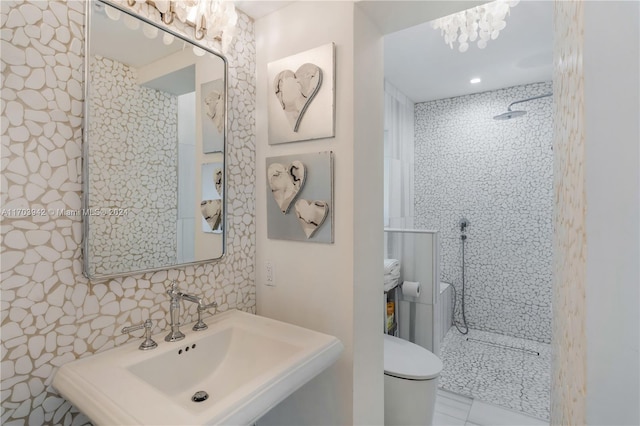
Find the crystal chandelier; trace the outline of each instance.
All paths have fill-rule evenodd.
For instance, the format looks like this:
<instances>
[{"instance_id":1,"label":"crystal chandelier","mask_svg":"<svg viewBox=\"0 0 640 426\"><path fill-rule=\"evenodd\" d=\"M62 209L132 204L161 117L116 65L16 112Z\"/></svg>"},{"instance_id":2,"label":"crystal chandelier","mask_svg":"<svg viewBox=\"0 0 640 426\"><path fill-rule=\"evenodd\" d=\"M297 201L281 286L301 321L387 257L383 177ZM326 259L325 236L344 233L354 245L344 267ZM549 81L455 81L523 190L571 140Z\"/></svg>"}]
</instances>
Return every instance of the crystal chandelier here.
<instances>
[{"instance_id":1,"label":"crystal chandelier","mask_svg":"<svg viewBox=\"0 0 640 426\"><path fill-rule=\"evenodd\" d=\"M432 25L434 29L440 29L445 41L452 49L455 42L459 43L458 50L465 53L469 47L469 43L477 41L478 48L484 49L490 39L495 40L498 36L501 30L506 27L505 17L510 13L510 8L516 6L520 0L497 0L482 5L440 18L433 21Z\"/></svg>"},{"instance_id":2,"label":"crystal chandelier","mask_svg":"<svg viewBox=\"0 0 640 426\"><path fill-rule=\"evenodd\" d=\"M237 15L233 1L217 0L127 0L130 7L146 3L154 7L159 11L163 23L170 25L175 18L188 25L194 27L194 37L198 40L207 39L220 41L224 51L228 47L233 37L237 20Z\"/></svg>"}]
</instances>

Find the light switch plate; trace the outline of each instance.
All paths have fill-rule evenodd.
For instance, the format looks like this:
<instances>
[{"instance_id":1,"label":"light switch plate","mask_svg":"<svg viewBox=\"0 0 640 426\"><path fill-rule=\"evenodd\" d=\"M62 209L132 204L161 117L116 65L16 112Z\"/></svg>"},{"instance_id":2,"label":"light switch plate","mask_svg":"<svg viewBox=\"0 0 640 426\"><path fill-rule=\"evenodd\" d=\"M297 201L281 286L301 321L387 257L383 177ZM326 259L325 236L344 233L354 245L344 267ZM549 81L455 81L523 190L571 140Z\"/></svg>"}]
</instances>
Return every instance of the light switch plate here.
<instances>
[{"instance_id":1,"label":"light switch plate","mask_svg":"<svg viewBox=\"0 0 640 426\"><path fill-rule=\"evenodd\" d=\"M265 285L270 286L275 286L275 270L272 262L270 261L265 261L265 274L266 278Z\"/></svg>"}]
</instances>

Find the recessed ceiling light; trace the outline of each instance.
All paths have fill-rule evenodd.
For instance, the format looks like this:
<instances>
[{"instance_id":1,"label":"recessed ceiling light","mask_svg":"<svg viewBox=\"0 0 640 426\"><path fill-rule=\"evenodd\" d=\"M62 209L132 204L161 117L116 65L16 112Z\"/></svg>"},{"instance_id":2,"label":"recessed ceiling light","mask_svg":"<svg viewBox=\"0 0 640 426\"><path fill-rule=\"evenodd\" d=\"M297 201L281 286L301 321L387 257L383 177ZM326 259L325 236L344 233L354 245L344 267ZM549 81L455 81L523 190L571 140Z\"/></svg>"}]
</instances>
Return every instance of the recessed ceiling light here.
<instances>
[{"instance_id":1,"label":"recessed ceiling light","mask_svg":"<svg viewBox=\"0 0 640 426\"><path fill-rule=\"evenodd\" d=\"M477 84L481 82L481 79L479 78L472 78L470 81L471 84Z\"/></svg>"}]
</instances>

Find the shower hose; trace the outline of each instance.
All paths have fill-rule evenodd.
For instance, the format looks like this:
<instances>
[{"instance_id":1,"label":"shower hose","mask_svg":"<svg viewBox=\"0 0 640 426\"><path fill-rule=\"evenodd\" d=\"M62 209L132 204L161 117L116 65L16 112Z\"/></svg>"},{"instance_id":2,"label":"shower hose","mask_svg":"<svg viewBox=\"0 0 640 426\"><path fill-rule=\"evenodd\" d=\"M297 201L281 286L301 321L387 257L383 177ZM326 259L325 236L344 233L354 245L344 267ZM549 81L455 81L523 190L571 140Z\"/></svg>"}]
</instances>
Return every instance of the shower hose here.
<instances>
[{"instance_id":1,"label":"shower hose","mask_svg":"<svg viewBox=\"0 0 640 426\"><path fill-rule=\"evenodd\" d=\"M462 280L461 303L461 309L463 325L462 330L455 318L456 307L457 293L454 285L452 283L451 287L453 288L453 301L452 318L452 322L456 328L461 334L465 335L468 333L469 329L466 319L465 308L465 244L467 236L464 234L461 235L462 253Z\"/></svg>"}]
</instances>

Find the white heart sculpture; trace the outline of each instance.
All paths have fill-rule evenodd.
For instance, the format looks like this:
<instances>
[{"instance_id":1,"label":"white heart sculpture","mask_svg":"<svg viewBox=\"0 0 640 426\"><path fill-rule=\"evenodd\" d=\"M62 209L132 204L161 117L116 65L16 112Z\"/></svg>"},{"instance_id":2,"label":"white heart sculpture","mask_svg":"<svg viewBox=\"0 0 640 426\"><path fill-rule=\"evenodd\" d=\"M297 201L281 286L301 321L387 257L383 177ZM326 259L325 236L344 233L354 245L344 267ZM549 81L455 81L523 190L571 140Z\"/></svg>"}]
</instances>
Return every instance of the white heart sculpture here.
<instances>
[{"instance_id":1,"label":"white heart sculpture","mask_svg":"<svg viewBox=\"0 0 640 426\"><path fill-rule=\"evenodd\" d=\"M323 201L308 201L300 198L295 204L295 211L298 219L308 239L312 237L324 222L329 212L329 207L327 203Z\"/></svg>"},{"instance_id":2,"label":"white heart sculpture","mask_svg":"<svg viewBox=\"0 0 640 426\"><path fill-rule=\"evenodd\" d=\"M222 196L223 176L223 172L221 168L216 168L214 171L213 178L216 190L220 196Z\"/></svg>"},{"instance_id":3,"label":"white heart sculpture","mask_svg":"<svg viewBox=\"0 0 640 426\"><path fill-rule=\"evenodd\" d=\"M295 73L290 70L284 70L277 74L274 80L274 87L275 93L279 101L294 132L297 132L302 118L311 102L317 93L322 83L322 71L316 64L306 63L299 67Z\"/></svg>"},{"instance_id":4,"label":"white heart sculpture","mask_svg":"<svg viewBox=\"0 0 640 426\"><path fill-rule=\"evenodd\" d=\"M287 213L291 204L303 186L306 178L306 169L303 163L296 160L286 167L279 163L273 163L268 167L267 176L270 187L274 198L280 209L283 214Z\"/></svg>"},{"instance_id":5,"label":"white heart sculpture","mask_svg":"<svg viewBox=\"0 0 640 426\"><path fill-rule=\"evenodd\" d=\"M203 200L201 203L201 212L204 218L212 230L217 230L220 225L222 217L222 200L219 199L215 200Z\"/></svg>"},{"instance_id":6,"label":"white heart sculpture","mask_svg":"<svg viewBox=\"0 0 640 426\"><path fill-rule=\"evenodd\" d=\"M219 133L223 133L224 129L224 108L225 110L224 92L213 89L204 97L204 109L206 114L212 121L216 127Z\"/></svg>"}]
</instances>

